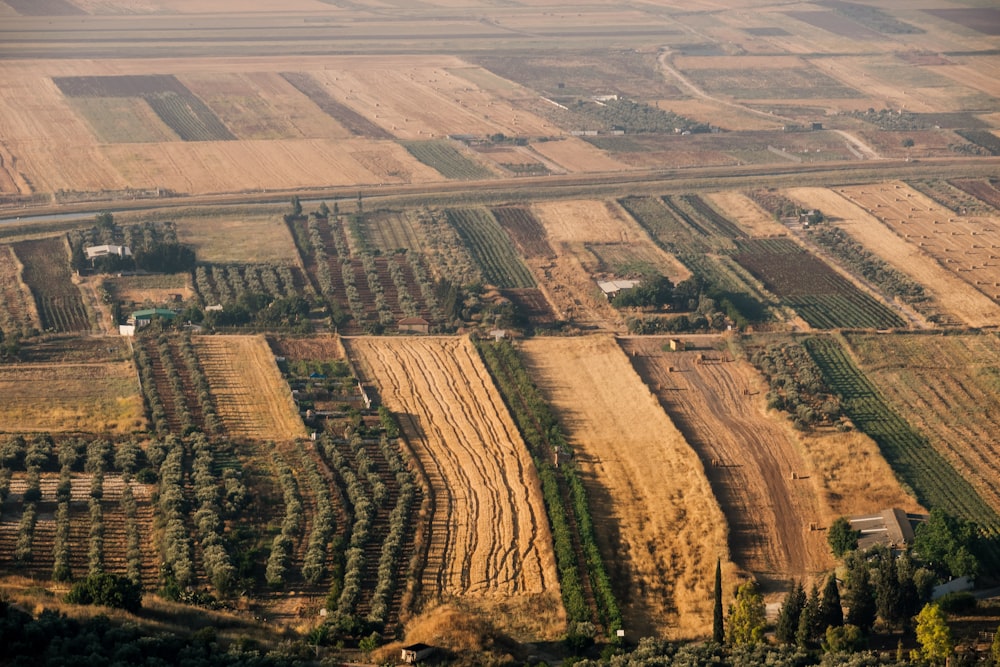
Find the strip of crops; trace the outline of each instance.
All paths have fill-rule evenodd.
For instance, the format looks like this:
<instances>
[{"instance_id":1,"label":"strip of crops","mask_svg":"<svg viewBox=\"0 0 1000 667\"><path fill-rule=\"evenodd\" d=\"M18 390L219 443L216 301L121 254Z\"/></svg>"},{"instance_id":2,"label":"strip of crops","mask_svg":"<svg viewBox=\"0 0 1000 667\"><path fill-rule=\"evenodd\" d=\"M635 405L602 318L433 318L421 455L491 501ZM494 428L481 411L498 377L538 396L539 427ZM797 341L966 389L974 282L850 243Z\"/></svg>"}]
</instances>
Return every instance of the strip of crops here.
<instances>
[{"instance_id":1,"label":"strip of crops","mask_svg":"<svg viewBox=\"0 0 1000 667\"><path fill-rule=\"evenodd\" d=\"M939 508L953 515L977 523L992 540L990 557L996 562L1000 561L1000 546L995 542L1000 535L1000 518L981 498L967 480L957 473L925 437L909 425L881 396L874 385L853 362L839 342L829 337L812 337L804 341L805 347L822 372L824 379L831 389L840 396L842 409L860 430L872 438L903 483L913 490L919 502L929 508Z\"/></svg>"},{"instance_id":2,"label":"strip of crops","mask_svg":"<svg viewBox=\"0 0 1000 667\"><path fill-rule=\"evenodd\" d=\"M492 178L496 176L489 169L464 155L446 140L432 140L428 141L407 141L401 142L410 154L419 161L435 169L446 178L461 180L476 180Z\"/></svg>"},{"instance_id":3,"label":"strip of crops","mask_svg":"<svg viewBox=\"0 0 1000 667\"><path fill-rule=\"evenodd\" d=\"M487 283L503 289L508 288L528 288L537 286L532 275L518 255L513 243L509 237L489 211L482 209L448 209L446 213L449 223L453 226L481 269L483 277Z\"/></svg>"},{"instance_id":4,"label":"strip of crops","mask_svg":"<svg viewBox=\"0 0 1000 667\"><path fill-rule=\"evenodd\" d=\"M746 233L736 225L716 211L699 196L691 194L678 196L672 203L676 206L684 205L693 214L692 218L698 218L700 228L709 228L716 234L731 239L748 237Z\"/></svg>"},{"instance_id":5,"label":"strip of crops","mask_svg":"<svg viewBox=\"0 0 1000 667\"><path fill-rule=\"evenodd\" d=\"M812 326L818 328L876 328L880 329L905 326L905 321L886 306L864 293L817 258L789 239L771 239L738 240L734 259L764 284L767 289L777 295L796 310Z\"/></svg>"},{"instance_id":6,"label":"strip of crops","mask_svg":"<svg viewBox=\"0 0 1000 667\"><path fill-rule=\"evenodd\" d=\"M553 413L529 377L511 342L490 343L476 342L478 351L496 383L528 446L541 480L544 500L552 531L564 605L571 622L590 622L593 610L610 635L621 626L621 615L607 571L597 545L583 482L574 461L562 462L557 466L552 463L556 454L570 452L569 447ZM589 609L585 589L590 589L596 609Z\"/></svg>"},{"instance_id":7,"label":"strip of crops","mask_svg":"<svg viewBox=\"0 0 1000 667\"><path fill-rule=\"evenodd\" d=\"M898 297L911 304L919 303L927 299L922 286L891 266L876 255L870 252L861 244L851 238L841 228L826 226L812 227L811 238L849 268L876 286L884 293L894 297Z\"/></svg>"},{"instance_id":8,"label":"strip of crops","mask_svg":"<svg viewBox=\"0 0 1000 667\"><path fill-rule=\"evenodd\" d=\"M955 133L984 150L990 155L1000 155L1000 138L988 130L974 129L956 129Z\"/></svg>"},{"instance_id":9,"label":"strip of crops","mask_svg":"<svg viewBox=\"0 0 1000 667\"><path fill-rule=\"evenodd\" d=\"M337 121L353 134L374 139L394 139L393 135L344 104L340 103L328 94L321 83L317 82L308 72L285 72L280 75L290 84L305 95L325 113Z\"/></svg>"},{"instance_id":10,"label":"strip of crops","mask_svg":"<svg viewBox=\"0 0 1000 667\"><path fill-rule=\"evenodd\" d=\"M184 141L223 141L237 139L209 108L198 98L190 93L185 94L169 91L146 95L145 98L154 112Z\"/></svg>"},{"instance_id":11,"label":"strip of crops","mask_svg":"<svg viewBox=\"0 0 1000 667\"><path fill-rule=\"evenodd\" d=\"M35 298L42 328L59 332L86 331L90 329L88 315L79 290L72 280L66 238L53 237L39 240L23 241L13 245L13 250L24 267L22 277Z\"/></svg>"}]
</instances>

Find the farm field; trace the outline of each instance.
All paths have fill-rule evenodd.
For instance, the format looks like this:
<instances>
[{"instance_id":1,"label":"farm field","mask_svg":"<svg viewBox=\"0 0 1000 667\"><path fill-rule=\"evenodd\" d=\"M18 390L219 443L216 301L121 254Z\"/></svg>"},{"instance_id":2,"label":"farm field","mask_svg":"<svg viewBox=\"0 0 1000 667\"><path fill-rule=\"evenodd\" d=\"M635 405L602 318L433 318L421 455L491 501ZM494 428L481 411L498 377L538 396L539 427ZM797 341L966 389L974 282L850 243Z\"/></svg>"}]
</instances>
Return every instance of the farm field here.
<instances>
[{"instance_id":1,"label":"farm field","mask_svg":"<svg viewBox=\"0 0 1000 667\"><path fill-rule=\"evenodd\" d=\"M0 330L9 334L26 333L33 329L40 330L41 326L37 309L31 292L21 279L22 267L10 245L2 245L0 249Z\"/></svg>"},{"instance_id":2,"label":"farm field","mask_svg":"<svg viewBox=\"0 0 1000 667\"><path fill-rule=\"evenodd\" d=\"M178 241L190 246L194 250L199 261L212 264L265 263L271 262L292 265L296 263L298 255L288 228L277 215L244 214L235 213L230 216L221 212L210 218L195 215L189 216L180 215L174 218Z\"/></svg>"},{"instance_id":3,"label":"farm field","mask_svg":"<svg viewBox=\"0 0 1000 667\"><path fill-rule=\"evenodd\" d=\"M1000 307L984 294L952 272L925 251L921 240L914 244L907 236L913 238L908 225L902 234L883 223L879 216L882 209L877 204L871 208L865 208L866 202L857 199L851 200L834 190L822 188L796 188L785 191L788 195L808 208L818 208L837 226L899 271L921 284L932 301L931 308L942 313L946 320L961 322L974 327L987 326L1000 321ZM898 193L897 184L872 184L870 189Z\"/></svg>"},{"instance_id":4,"label":"farm field","mask_svg":"<svg viewBox=\"0 0 1000 667\"><path fill-rule=\"evenodd\" d=\"M403 433L429 485L430 534L420 588L425 608L454 597L478 613L491 612L499 625L516 634L530 631L536 636L558 637L565 623L559 600L559 587L539 481L523 441L470 341L464 338L351 338L343 340L349 356L367 382L374 383L385 405L397 415Z\"/></svg>"},{"instance_id":5,"label":"farm field","mask_svg":"<svg viewBox=\"0 0 1000 667\"><path fill-rule=\"evenodd\" d=\"M1000 218L989 216L961 216L905 185L894 183L892 187L852 186L841 188L841 194L876 217L891 230L932 258L942 267L996 303L1000 303Z\"/></svg>"},{"instance_id":6,"label":"farm field","mask_svg":"<svg viewBox=\"0 0 1000 667\"><path fill-rule=\"evenodd\" d=\"M905 418L929 438L931 443L994 510L1000 514L1000 493L995 484L998 475L995 411L983 408L997 403L997 367L1000 362L1000 349L994 336L959 335L947 336L912 335L888 337L853 335L847 337L861 367L892 405L898 407Z\"/></svg>"},{"instance_id":7,"label":"farm field","mask_svg":"<svg viewBox=\"0 0 1000 667\"><path fill-rule=\"evenodd\" d=\"M449 222L456 230L459 237L481 269L484 280L489 284L503 289L530 288L535 286L534 279L518 255L512 242L491 212L485 209L447 209L445 213Z\"/></svg>"},{"instance_id":8,"label":"farm field","mask_svg":"<svg viewBox=\"0 0 1000 667\"><path fill-rule=\"evenodd\" d=\"M50 237L45 239L18 242L12 246L15 256L22 266L22 279L33 295L42 330L51 330L57 332L89 331L91 327L88 310L84 303L82 295L70 271L68 245L63 237Z\"/></svg>"},{"instance_id":9,"label":"farm field","mask_svg":"<svg viewBox=\"0 0 1000 667\"><path fill-rule=\"evenodd\" d=\"M192 339L199 360L204 371L223 426L230 437L266 440L287 440L306 436L305 428L292 403L291 395L274 362L273 356L263 336L200 336Z\"/></svg>"},{"instance_id":10,"label":"farm field","mask_svg":"<svg viewBox=\"0 0 1000 667\"><path fill-rule=\"evenodd\" d=\"M708 194L705 198L714 205L728 218L736 223L740 229L752 238L764 237L783 236L788 234L788 230L775 220L773 216L764 210L742 193L734 191L722 191Z\"/></svg>"},{"instance_id":11,"label":"farm field","mask_svg":"<svg viewBox=\"0 0 1000 667\"><path fill-rule=\"evenodd\" d=\"M813 462L807 459L788 426L767 413L760 377L746 361L732 360L728 351L720 352L710 348L679 352L663 351L667 338L624 338L619 342L637 372L653 392L671 419L698 456L729 525L729 547L732 560L739 567L757 578L766 593L785 592L794 580L808 580L832 566L824 532L811 530L809 526L826 526L835 517L822 492L822 481L812 474ZM697 345L707 345L718 341L699 338Z\"/></svg>"},{"instance_id":12,"label":"farm field","mask_svg":"<svg viewBox=\"0 0 1000 667\"><path fill-rule=\"evenodd\" d=\"M714 495L700 459L631 367L626 355L611 336L591 336L568 339L536 339L524 341L520 346L529 374L553 407L577 459L592 503L597 540L622 607L623 625L638 634L659 633L678 638L703 636L711 620L711 594L716 559L730 560L727 542L727 522Z\"/></svg>"},{"instance_id":13,"label":"farm field","mask_svg":"<svg viewBox=\"0 0 1000 667\"><path fill-rule=\"evenodd\" d=\"M134 367L128 362L95 362L91 363L32 363L0 366L0 423L5 432L54 432L129 433L142 430L146 424Z\"/></svg>"}]
</instances>

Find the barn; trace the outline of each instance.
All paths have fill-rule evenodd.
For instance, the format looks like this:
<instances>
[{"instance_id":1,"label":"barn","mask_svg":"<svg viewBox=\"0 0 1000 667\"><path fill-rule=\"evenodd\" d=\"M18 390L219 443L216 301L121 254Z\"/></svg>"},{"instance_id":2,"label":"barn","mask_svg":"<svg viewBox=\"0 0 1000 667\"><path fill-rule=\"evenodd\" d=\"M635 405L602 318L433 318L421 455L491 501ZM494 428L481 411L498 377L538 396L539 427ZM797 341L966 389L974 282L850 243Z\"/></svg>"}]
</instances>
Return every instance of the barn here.
<instances>
[{"instance_id":1,"label":"barn","mask_svg":"<svg viewBox=\"0 0 1000 667\"><path fill-rule=\"evenodd\" d=\"M898 508L887 508L876 514L861 516L853 516L849 519L852 529L861 533L858 545L860 549L866 549L878 544L886 545L891 548L901 549L913 543L915 525L928 519L926 515L908 513Z\"/></svg>"}]
</instances>

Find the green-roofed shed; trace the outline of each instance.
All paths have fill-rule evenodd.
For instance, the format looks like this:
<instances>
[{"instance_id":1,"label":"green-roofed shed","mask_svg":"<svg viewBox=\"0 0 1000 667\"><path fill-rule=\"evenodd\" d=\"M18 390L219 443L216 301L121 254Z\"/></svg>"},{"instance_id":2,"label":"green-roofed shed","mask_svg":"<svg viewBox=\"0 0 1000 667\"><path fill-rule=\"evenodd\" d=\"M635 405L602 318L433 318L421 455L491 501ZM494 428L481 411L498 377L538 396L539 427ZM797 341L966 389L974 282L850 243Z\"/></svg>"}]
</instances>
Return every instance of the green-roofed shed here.
<instances>
[{"instance_id":1,"label":"green-roofed shed","mask_svg":"<svg viewBox=\"0 0 1000 667\"><path fill-rule=\"evenodd\" d=\"M173 311L168 309L154 308L152 309L146 309L133 312L128 321L129 323L134 325L139 328L148 324L155 318L160 318L170 320L174 319L177 314Z\"/></svg>"}]
</instances>

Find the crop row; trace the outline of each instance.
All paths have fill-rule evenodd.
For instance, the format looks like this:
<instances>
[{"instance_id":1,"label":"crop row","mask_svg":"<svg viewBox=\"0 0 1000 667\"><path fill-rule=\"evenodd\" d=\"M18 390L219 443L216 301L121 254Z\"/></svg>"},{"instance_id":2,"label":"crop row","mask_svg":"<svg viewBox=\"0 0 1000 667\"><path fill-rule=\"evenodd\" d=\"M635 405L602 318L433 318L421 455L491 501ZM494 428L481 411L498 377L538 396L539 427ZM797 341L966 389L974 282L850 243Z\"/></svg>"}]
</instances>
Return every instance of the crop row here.
<instances>
[{"instance_id":1,"label":"crop row","mask_svg":"<svg viewBox=\"0 0 1000 667\"><path fill-rule=\"evenodd\" d=\"M195 286L204 304L209 305L215 304L228 305L236 303L240 297L246 294L265 295L275 299L299 295L291 267L283 265L259 264L240 266L228 266L218 265L198 266L195 270Z\"/></svg>"},{"instance_id":2,"label":"crop row","mask_svg":"<svg viewBox=\"0 0 1000 667\"><path fill-rule=\"evenodd\" d=\"M852 361L842 345L832 337L812 337L804 341L805 348L821 370L828 386L840 396L843 410L860 430L872 438L903 483L913 490L919 502L930 509L939 508L953 515L977 523L994 541L991 557L994 562L1000 561L1000 551L995 542L1000 533L1000 518L981 498L967 480L957 473L926 437L909 425L884 399L874 385Z\"/></svg>"},{"instance_id":3,"label":"crop row","mask_svg":"<svg viewBox=\"0 0 1000 667\"><path fill-rule=\"evenodd\" d=\"M266 567L265 576L267 583L272 586L280 586L284 584L287 570L293 548L302 530L303 518L302 504L294 474L291 468L285 464L281 464L276 472L281 488L285 511L279 534L273 540Z\"/></svg>"},{"instance_id":4,"label":"crop row","mask_svg":"<svg viewBox=\"0 0 1000 667\"><path fill-rule=\"evenodd\" d=\"M493 178L494 174L489 169L463 154L454 146L446 140L430 140L428 141L405 141L401 143L412 156L422 163L432 167L447 179L468 180L473 180Z\"/></svg>"},{"instance_id":5,"label":"crop row","mask_svg":"<svg viewBox=\"0 0 1000 667\"><path fill-rule=\"evenodd\" d=\"M687 210L688 219L695 219L699 221L698 228L703 229L710 229L714 234L731 239L748 237L744 231L731 221L717 212L698 195L691 194L689 195L681 195L672 199L664 198L676 211Z\"/></svg>"},{"instance_id":6,"label":"crop row","mask_svg":"<svg viewBox=\"0 0 1000 667\"><path fill-rule=\"evenodd\" d=\"M64 237L52 237L44 239L19 242L13 245L14 253L23 265L22 278L34 296L43 330L51 330L59 332L86 331L90 329L89 316L80 292L71 277L67 242Z\"/></svg>"},{"instance_id":7,"label":"crop row","mask_svg":"<svg viewBox=\"0 0 1000 667\"><path fill-rule=\"evenodd\" d=\"M489 211L485 209L447 209L446 213L448 221L452 225L480 268L485 282L500 288L528 288L537 286L534 279L519 256L510 238Z\"/></svg>"},{"instance_id":8,"label":"crop row","mask_svg":"<svg viewBox=\"0 0 1000 667\"><path fill-rule=\"evenodd\" d=\"M145 95L144 97L156 115L184 141L224 141L237 139L209 108L198 98L189 92L181 93L169 91Z\"/></svg>"},{"instance_id":9,"label":"crop row","mask_svg":"<svg viewBox=\"0 0 1000 667\"><path fill-rule=\"evenodd\" d=\"M522 254L528 258L545 258L555 256L554 252L547 240L547 234L544 227L527 208L515 206L492 207L491 212L499 224L511 237Z\"/></svg>"},{"instance_id":10,"label":"crop row","mask_svg":"<svg viewBox=\"0 0 1000 667\"><path fill-rule=\"evenodd\" d=\"M763 283L765 287L796 309L811 326L822 328L851 327L880 329L905 326L905 321L886 306L864 293L816 257L789 239L768 239L738 240L734 259Z\"/></svg>"},{"instance_id":11,"label":"crop row","mask_svg":"<svg viewBox=\"0 0 1000 667\"><path fill-rule=\"evenodd\" d=\"M495 381L527 444L540 477L544 500L552 531L563 599L568 616L573 623L589 622L596 617L611 635L621 626L621 615L608 574L597 544L585 489L578 469L573 459L564 460L571 450L553 413L528 375L513 345L508 342L489 343L478 342L477 349ZM552 463L559 457L558 465Z\"/></svg>"}]
</instances>

